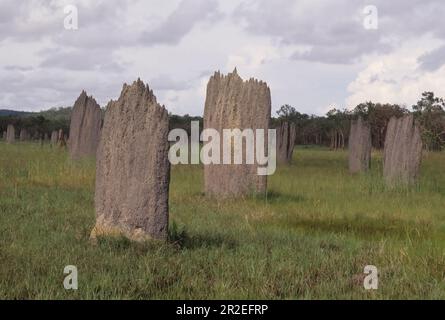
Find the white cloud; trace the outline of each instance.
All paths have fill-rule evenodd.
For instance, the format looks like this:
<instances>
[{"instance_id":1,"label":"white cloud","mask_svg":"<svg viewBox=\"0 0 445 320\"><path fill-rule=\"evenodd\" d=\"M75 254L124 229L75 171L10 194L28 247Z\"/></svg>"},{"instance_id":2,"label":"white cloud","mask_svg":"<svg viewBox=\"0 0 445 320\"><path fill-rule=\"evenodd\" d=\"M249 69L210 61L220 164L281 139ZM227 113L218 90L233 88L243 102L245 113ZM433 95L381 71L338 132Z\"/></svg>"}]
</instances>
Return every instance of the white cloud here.
<instances>
[{"instance_id":1,"label":"white cloud","mask_svg":"<svg viewBox=\"0 0 445 320\"><path fill-rule=\"evenodd\" d=\"M280 56L279 50L277 48L270 45L258 45L254 44L244 46L235 52L236 53L229 54L228 58L227 67L228 70L232 70L236 67L245 72L254 71L256 70L269 61L279 58Z\"/></svg>"},{"instance_id":2,"label":"white cloud","mask_svg":"<svg viewBox=\"0 0 445 320\"><path fill-rule=\"evenodd\" d=\"M399 49L389 54L382 56L374 56L366 59L366 67L361 71L353 82L349 84L348 89L349 95L346 100L347 107L352 108L362 102L369 101L384 103L392 103L404 105L409 107L416 103L420 98L423 91L434 91L436 95L445 97L445 65L433 71L429 71L422 68L420 58L432 50L440 46L441 42L428 37L424 37L415 41L412 40L406 43Z\"/></svg>"}]
</instances>

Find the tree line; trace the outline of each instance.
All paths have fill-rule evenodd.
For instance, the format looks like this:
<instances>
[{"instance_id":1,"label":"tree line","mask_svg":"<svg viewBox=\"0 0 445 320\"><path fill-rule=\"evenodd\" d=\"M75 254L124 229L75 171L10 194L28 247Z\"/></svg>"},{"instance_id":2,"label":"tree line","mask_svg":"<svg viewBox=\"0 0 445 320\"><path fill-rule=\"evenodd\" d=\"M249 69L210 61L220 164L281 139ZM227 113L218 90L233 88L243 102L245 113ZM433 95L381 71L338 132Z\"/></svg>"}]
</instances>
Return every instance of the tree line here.
<instances>
[{"instance_id":1,"label":"tree line","mask_svg":"<svg viewBox=\"0 0 445 320\"><path fill-rule=\"evenodd\" d=\"M35 113L12 113L12 112L7 115L0 115L0 132L6 131L9 124L15 125L16 135L19 135L21 129L26 129L31 138L37 140L44 137L46 135L50 136L52 131L61 129L68 134L69 130L71 111L72 107L62 107L60 108L53 108L46 111Z\"/></svg>"},{"instance_id":2,"label":"tree line","mask_svg":"<svg viewBox=\"0 0 445 320\"><path fill-rule=\"evenodd\" d=\"M412 112L422 128L422 138L426 149L433 151L442 150L445 146L445 102L443 98L436 97L433 92L424 92L419 100L410 110L405 106L394 104L385 104L369 102L361 103L352 110L342 109L331 109L325 116L310 115L298 112L294 107L287 104L282 106L271 120L271 127L278 127L281 122L286 121L295 123L297 135L296 143L300 145L312 145L327 146L334 150L341 149L347 147L351 120L361 116L370 123L372 130L372 144L375 149L383 149L386 132L386 128L390 118L394 116L399 117ZM50 135L52 131L62 129L65 133L69 133L71 107L63 107L61 108L54 108L37 113L17 114L4 116L0 115L0 132L5 131L8 124L14 124L17 133L24 127L32 137L37 140L46 134ZM203 126L203 118L198 116L170 114L170 129L181 128L190 133L190 127L191 121L199 121L201 130Z\"/></svg>"},{"instance_id":3,"label":"tree line","mask_svg":"<svg viewBox=\"0 0 445 320\"><path fill-rule=\"evenodd\" d=\"M277 118L271 120L274 126L278 126L281 121L294 122L297 128L297 144L304 145L320 145L327 146L334 150L344 148L347 146L351 120L361 116L371 124L372 146L377 149L383 149L387 125L392 116L399 117L409 113L413 113L421 128L422 132L422 138L426 150L437 151L442 150L445 146L445 102L443 98L436 97L433 92L424 92L421 98L416 104L412 106L411 111L405 106L401 106L396 104L385 104L369 102L361 103L352 110L342 109L344 110L334 109L330 110L325 116L310 115L298 112L295 108L289 105L283 105L277 112Z\"/></svg>"}]
</instances>

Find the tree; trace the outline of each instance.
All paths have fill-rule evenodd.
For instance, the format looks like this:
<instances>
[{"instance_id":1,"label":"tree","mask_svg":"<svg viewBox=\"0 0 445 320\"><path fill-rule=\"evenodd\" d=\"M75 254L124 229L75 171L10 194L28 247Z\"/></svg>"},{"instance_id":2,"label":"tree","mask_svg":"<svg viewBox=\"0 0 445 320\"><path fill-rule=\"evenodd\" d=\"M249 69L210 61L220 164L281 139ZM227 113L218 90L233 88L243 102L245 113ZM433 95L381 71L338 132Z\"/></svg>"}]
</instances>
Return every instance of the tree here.
<instances>
[{"instance_id":1,"label":"tree","mask_svg":"<svg viewBox=\"0 0 445 320\"><path fill-rule=\"evenodd\" d=\"M330 148L334 150L341 149L345 148L345 136L346 138L350 128L350 113L347 109L342 110L338 110L337 108L332 109L326 114L328 122L330 139Z\"/></svg>"},{"instance_id":2,"label":"tree","mask_svg":"<svg viewBox=\"0 0 445 320\"><path fill-rule=\"evenodd\" d=\"M412 107L416 118L420 122L422 133L422 137L426 150L441 150L445 144L445 102L443 98L435 97L434 92L424 92L421 99Z\"/></svg>"},{"instance_id":3,"label":"tree","mask_svg":"<svg viewBox=\"0 0 445 320\"><path fill-rule=\"evenodd\" d=\"M295 108L287 104L284 105L276 112L280 120L289 121L295 121L299 114L299 112L297 112Z\"/></svg>"},{"instance_id":4,"label":"tree","mask_svg":"<svg viewBox=\"0 0 445 320\"><path fill-rule=\"evenodd\" d=\"M352 113L354 117L361 116L369 122L371 126L371 130L372 142L374 148L381 149L384 147L384 143L386 134L386 129L389 121L393 116L400 117L410 112L406 108L395 104L385 104L375 103L368 101L370 102L363 103L356 106Z\"/></svg>"}]
</instances>

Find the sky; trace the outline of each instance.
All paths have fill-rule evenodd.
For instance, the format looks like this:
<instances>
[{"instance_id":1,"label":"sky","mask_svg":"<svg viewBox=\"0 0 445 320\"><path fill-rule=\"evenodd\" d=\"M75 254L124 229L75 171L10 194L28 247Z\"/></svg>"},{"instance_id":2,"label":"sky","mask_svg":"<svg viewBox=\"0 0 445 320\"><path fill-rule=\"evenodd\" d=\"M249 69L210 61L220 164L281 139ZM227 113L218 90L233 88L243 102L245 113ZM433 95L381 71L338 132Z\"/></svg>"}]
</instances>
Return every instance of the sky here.
<instances>
[{"instance_id":1,"label":"sky","mask_svg":"<svg viewBox=\"0 0 445 320\"><path fill-rule=\"evenodd\" d=\"M54 107L71 106L84 88L103 107L111 99L118 99L123 83L131 83L139 77L153 90L159 102L171 112L178 114L202 115L205 101L206 85L214 71L231 72L236 67L240 76L247 80L252 77L265 81L271 89L273 114L284 104L290 104L303 113L322 115L334 107L351 109L361 102L397 103L408 107L416 103L423 91L434 91L438 96L445 97L445 1L441 0L273 0L100 0L96 1L78 0L0 0L0 108L28 111L39 111ZM73 28L75 19L71 5L77 10L77 28Z\"/></svg>"}]
</instances>

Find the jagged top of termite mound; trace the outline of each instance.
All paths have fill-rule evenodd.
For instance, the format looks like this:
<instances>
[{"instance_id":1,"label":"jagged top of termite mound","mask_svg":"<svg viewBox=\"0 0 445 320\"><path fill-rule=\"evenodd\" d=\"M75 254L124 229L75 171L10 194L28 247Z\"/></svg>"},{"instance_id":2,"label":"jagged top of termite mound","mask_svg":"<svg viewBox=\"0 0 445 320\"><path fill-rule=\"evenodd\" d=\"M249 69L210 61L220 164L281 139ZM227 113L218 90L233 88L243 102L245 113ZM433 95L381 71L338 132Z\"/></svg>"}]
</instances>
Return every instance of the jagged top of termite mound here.
<instances>
[{"instance_id":1,"label":"jagged top of termite mound","mask_svg":"<svg viewBox=\"0 0 445 320\"><path fill-rule=\"evenodd\" d=\"M271 106L271 96L270 89L266 82L251 78L245 81L240 77L236 69L227 75L222 75L219 71L215 72L208 82L204 112L205 127L222 128L266 128L270 118Z\"/></svg>"},{"instance_id":2,"label":"jagged top of termite mound","mask_svg":"<svg viewBox=\"0 0 445 320\"><path fill-rule=\"evenodd\" d=\"M267 84L266 82L251 77L249 80L243 80L239 75L236 67L233 72L226 75L222 74L219 70L215 72L213 76L210 77L209 84L214 83L212 82L221 83L233 83L237 85L240 85L259 86L263 87L269 91L270 91L270 89Z\"/></svg>"},{"instance_id":3,"label":"jagged top of termite mound","mask_svg":"<svg viewBox=\"0 0 445 320\"><path fill-rule=\"evenodd\" d=\"M73 158L78 158L89 155L93 155L96 153L97 145L99 141L101 125L101 109L99 105L93 97L88 95L85 90L84 89L76 100L72 109L69 133L70 141L69 148L70 156Z\"/></svg>"},{"instance_id":4,"label":"jagged top of termite mound","mask_svg":"<svg viewBox=\"0 0 445 320\"><path fill-rule=\"evenodd\" d=\"M110 100L106 107L106 109L112 108L118 104L120 105L122 104L126 105L143 107L150 108L155 108L154 112L155 111L167 112L167 111L164 105L160 105L157 101L157 99L152 90L139 78L130 85L124 83L120 96L117 101L115 100Z\"/></svg>"},{"instance_id":5,"label":"jagged top of termite mound","mask_svg":"<svg viewBox=\"0 0 445 320\"><path fill-rule=\"evenodd\" d=\"M99 108L100 110L100 106L99 105L92 95L88 95L86 91L84 90L82 90L81 94L80 94L75 103L75 105L86 105L87 103Z\"/></svg>"},{"instance_id":6,"label":"jagged top of termite mound","mask_svg":"<svg viewBox=\"0 0 445 320\"><path fill-rule=\"evenodd\" d=\"M158 103L157 99L152 90L139 79L129 85L125 83L122 88L121 94L117 100L112 100L107 104L105 114L104 125L102 131L106 134L114 136L118 131L131 138L133 132L144 132L149 128L153 129L158 126L164 121L168 121L169 116L166 108ZM108 138L104 138L106 141Z\"/></svg>"}]
</instances>

